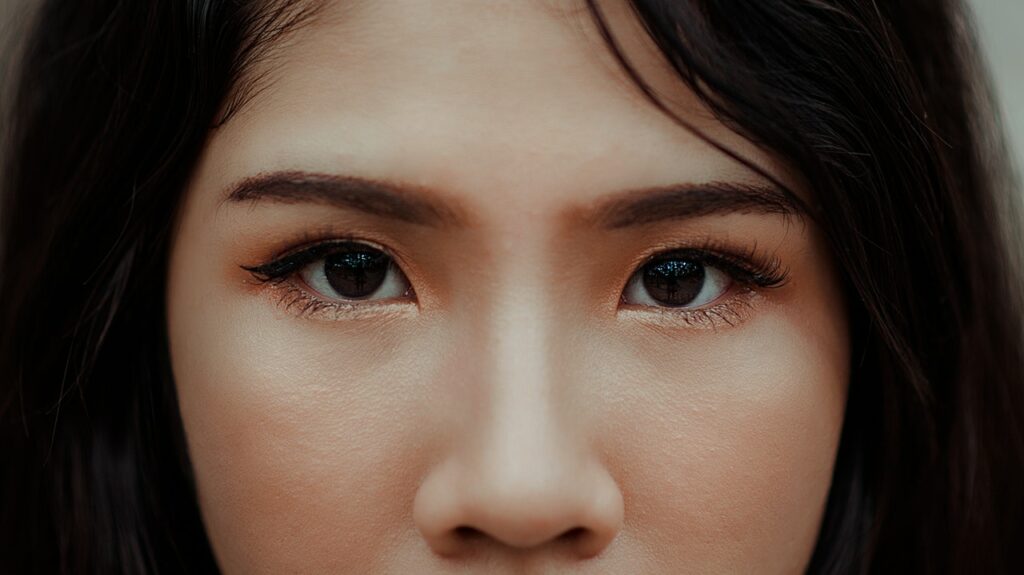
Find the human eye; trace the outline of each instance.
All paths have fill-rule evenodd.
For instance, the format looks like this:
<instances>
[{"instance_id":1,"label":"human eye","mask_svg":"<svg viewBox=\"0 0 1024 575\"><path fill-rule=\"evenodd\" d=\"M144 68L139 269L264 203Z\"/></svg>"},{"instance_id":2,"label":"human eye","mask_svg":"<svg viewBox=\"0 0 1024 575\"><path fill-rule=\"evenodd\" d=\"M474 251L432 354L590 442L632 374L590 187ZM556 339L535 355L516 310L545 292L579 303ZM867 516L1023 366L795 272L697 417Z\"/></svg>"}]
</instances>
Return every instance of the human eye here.
<instances>
[{"instance_id":1,"label":"human eye","mask_svg":"<svg viewBox=\"0 0 1024 575\"><path fill-rule=\"evenodd\" d=\"M365 311L370 306L392 303L407 303L414 300L415 296L409 281L392 256L383 247L359 240L329 240L293 250L269 262L251 267L243 266L258 282L286 288L281 295L285 308L301 311L300 315L348 312L355 310Z\"/></svg>"},{"instance_id":2,"label":"human eye","mask_svg":"<svg viewBox=\"0 0 1024 575\"><path fill-rule=\"evenodd\" d=\"M785 283L788 275L777 259L765 258L754 251L739 254L708 246L709 247L672 249L652 256L637 268L628 281L622 293L621 302L627 308L640 311L661 313L694 327L715 327L719 325L732 325L742 319L753 297L763 290L780 286Z\"/></svg>"}]
</instances>

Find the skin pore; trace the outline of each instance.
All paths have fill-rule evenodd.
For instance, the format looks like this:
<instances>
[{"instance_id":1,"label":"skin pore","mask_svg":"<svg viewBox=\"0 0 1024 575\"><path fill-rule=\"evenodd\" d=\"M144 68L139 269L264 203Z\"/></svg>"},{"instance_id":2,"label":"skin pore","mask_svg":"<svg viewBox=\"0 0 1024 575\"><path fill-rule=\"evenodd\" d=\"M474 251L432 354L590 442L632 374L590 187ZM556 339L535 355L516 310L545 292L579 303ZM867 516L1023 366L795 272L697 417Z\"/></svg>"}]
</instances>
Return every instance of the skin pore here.
<instances>
[{"instance_id":1,"label":"skin pore","mask_svg":"<svg viewBox=\"0 0 1024 575\"><path fill-rule=\"evenodd\" d=\"M172 366L204 521L224 573L740 573L800 573L811 555L826 500L842 423L849 369L848 328L840 286L821 233L798 205L813 202L810 192L776 160L719 124L672 80L623 6L608 4L608 17L635 62L686 120L763 168L801 195L795 200L658 112L631 87L581 6L571 1L384 1L332 3L264 62L265 88L211 137L181 207L169 268L167 311ZM354 302L332 293L326 270L391 259L381 290ZM643 270L688 270L706 303L689 307L658 305L643 280Z\"/></svg>"}]
</instances>

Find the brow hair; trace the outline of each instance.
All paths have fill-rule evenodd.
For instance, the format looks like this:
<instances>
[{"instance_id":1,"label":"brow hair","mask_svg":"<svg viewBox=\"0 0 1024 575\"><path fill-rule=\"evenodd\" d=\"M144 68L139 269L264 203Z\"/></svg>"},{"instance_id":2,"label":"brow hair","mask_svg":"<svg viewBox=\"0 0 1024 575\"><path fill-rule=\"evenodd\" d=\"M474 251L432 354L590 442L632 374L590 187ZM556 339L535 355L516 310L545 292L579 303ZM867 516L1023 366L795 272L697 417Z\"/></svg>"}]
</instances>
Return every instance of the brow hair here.
<instances>
[{"instance_id":1,"label":"brow hair","mask_svg":"<svg viewBox=\"0 0 1024 575\"><path fill-rule=\"evenodd\" d=\"M614 229L655 223L667 220L691 218L725 213L750 213L801 216L808 213L804 203L797 197L787 191L770 185L729 182L711 182L695 184L680 184L625 192L609 200L605 200L592 216L600 226Z\"/></svg>"},{"instance_id":2,"label":"brow hair","mask_svg":"<svg viewBox=\"0 0 1024 575\"><path fill-rule=\"evenodd\" d=\"M246 178L230 188L225 201L236 202L256 202L267 200L282 203L296 203L309 202L326 204L345 209L357 210L374 216L434 227L463 226L467 219L460 208L437 198L437 194L419 186L386 180L365 178L353 176L315 173L299 171L284 171L262 174Z\"/></svg>"},{"instance_id":3,"label":"brow hair","mask_svg":"<svg viewBox=\"0 0 1024 575\"><path fill-rule=\"evenodd\" d=\"M278 171L248 177L229 187L223 201L230 202L318 203L361 212L372 216L432 227L464 227L471 221L466 209L456 202L444 199L438 191L415 185L383 179L299 171ZM640 226L666 221L738 213L774 214L786 216L801 216L808 213L802 201L786 191L767 184L728 182L686 183L628 190L595 200L590 206L570 211L586 224L611 229Z\"/></svg>"}]
</instances>

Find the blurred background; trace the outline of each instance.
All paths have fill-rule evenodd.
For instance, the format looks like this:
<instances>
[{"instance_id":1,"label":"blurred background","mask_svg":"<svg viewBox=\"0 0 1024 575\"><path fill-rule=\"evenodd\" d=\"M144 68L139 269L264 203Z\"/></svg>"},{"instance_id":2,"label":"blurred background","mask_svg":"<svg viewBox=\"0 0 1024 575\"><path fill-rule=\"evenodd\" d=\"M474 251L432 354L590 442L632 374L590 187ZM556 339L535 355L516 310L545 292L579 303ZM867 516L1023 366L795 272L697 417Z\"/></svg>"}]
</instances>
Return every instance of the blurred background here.
<instances>
[{"instance_id":1,"label":"blurred background","mask_svg":"<svg viewBox=\"0 0 1024 575\"><path fill-rule=\"evenodd\" d=\"M1009 142L1011 155L1015 158L1018 175L1024 174L1024 104L1024 0L966 0L973 8L982 48L989 63L989 67L1001 109L1001 115ZM14 15L23 11L25 4L39 0L0 0L0 47L7 47L6 40ZM0 68L0 81L6 81L5 69ZM0 58L1 67L4 59Z\"/></svg>"},{"instance_id":2,"label":"blurred background","mask_svg":"<svg viewBox=\"0 0 1024 575\"><path fill-rule=\"evenodd\" d=\"M1018 175L1024 175L1024 111L1024 29L1024 0L968 0L973 8L982 48L989 63L990 73L1001 105L1003 121L1011 150L1011 155L1015 158Z\"/></svg>"}]
</instances>

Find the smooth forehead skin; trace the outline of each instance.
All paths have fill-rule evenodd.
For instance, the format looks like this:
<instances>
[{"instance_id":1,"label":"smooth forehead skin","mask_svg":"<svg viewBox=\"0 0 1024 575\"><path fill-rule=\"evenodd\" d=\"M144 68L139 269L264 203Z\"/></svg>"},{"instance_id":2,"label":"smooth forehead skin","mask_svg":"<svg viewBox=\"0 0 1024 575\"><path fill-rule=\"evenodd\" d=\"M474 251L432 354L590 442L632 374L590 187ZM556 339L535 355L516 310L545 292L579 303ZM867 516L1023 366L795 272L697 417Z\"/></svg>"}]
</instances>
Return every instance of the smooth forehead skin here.
<instances>
[{"instance_id":1,"label":"smooth forehead skin","mask_svg":"<svg viewBox=\"0 0 1024 575\"><path fill-rule=\"evenodd\" d=\"M812 552L829 487L842 423L849 367L847 321L836 275L817 228L799 217L744 211L603 230L577 217L610 195L646 187L715 181L754 182L758 177L661 115L630 88L580 5L558 2L379 0L333 4L266 63L267 87L226 125L213 133L182 205L170 263L167 308L172 365L205 525L224 573L800 573ZM622 305L623 288L640 263L663 247L707 243L771 256L789 273L784 286L750 293L734 315L696 326L676 314ZM240 266L260 265L312 238L355 237L387 248L409 279L416 299L327 316L302 315L281 301L283 287L260 284ZM427 226L315 203L226 200L230 188L241 180L277 169L384 179L411 184L463 217L458 226ZM689 120L785 180L781 166L716 123L678 87L671 96ZM609 6L609 15L642 69L660 86L671 86L621 6Z\"/></svg>"}]
</instances>

